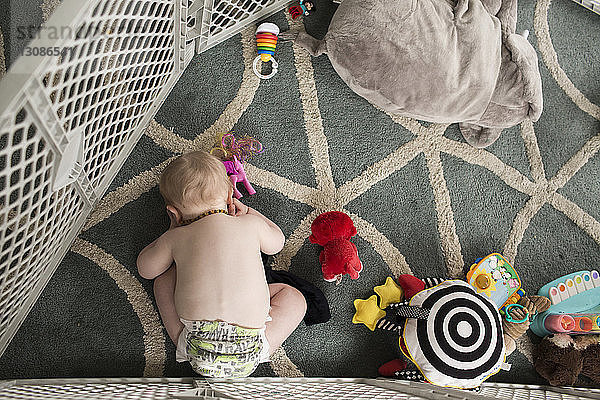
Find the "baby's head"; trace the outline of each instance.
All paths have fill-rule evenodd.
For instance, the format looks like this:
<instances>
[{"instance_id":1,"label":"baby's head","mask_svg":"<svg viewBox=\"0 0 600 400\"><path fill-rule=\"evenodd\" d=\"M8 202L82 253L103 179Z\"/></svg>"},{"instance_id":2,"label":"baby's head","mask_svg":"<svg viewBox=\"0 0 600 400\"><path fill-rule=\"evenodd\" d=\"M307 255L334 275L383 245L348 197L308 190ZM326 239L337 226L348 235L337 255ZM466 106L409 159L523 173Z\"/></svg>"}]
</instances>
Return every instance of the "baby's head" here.
<instances>
[{"instance_id":1,"label":"baby's head","mask_svg":"<svg viewBox=\"0 0 600 400\"><path fill-rule=\"evenodd\" d=\"M178 221L191 210L208 209L227 203L232 192L232 186L222 162L214 156L204 151L196 151L181 155L166 167L161 176L159 186L160 192L166 202L168 211L174 213Z\"/></svg>"}]
</instances>

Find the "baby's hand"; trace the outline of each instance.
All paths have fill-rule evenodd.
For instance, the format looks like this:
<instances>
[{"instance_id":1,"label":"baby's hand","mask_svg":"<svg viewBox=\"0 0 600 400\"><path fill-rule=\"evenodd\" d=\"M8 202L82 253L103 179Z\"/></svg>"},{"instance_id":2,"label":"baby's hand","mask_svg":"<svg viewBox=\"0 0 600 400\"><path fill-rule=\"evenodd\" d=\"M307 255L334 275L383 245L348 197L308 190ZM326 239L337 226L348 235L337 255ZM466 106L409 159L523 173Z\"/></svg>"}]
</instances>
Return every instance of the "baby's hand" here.
<instances>
[{"instance_id":1,"label":"baby's hand","mask_svg":"<svg viewBox=\"0 0 600 400\"><path fill-rule=\"evenodd\" d=\"M231 203L228 204L228 211L229 215L236 216L238 216L243 215L248 213L249 207L245 205L239 200L235 198L233 198Z\"/></svg>"}]
</instances>

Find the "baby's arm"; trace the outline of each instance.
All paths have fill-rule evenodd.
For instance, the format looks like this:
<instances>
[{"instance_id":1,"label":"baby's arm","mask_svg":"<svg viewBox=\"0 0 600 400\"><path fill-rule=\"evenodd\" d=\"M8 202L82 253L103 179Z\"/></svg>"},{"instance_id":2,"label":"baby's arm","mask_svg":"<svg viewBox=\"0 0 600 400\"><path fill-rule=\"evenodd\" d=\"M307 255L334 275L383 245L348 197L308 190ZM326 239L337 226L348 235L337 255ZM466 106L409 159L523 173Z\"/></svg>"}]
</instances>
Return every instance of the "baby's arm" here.
<instances>
[{"instance_id":1,"label":"baby's arm","mask_svg":"<svg viewBox=\"0 0 600 400\"><path fill-rule=\"evenodd\" d=\"M146 279L153 279L165 272L172 264L174 260L172 254L171 247L167 238L168 232L166 232L153 242L141 251L137 259L137 265L139 274Z\"/></svg>"},{"instance_id":2,"label":"baby's arm","mask_svg":"<svg viewBox=\"0 0 600 400\"><path fill-rule=\"evenodd\" d=\"M230 205L230 213L237 216L246 215L250 215L253 223L256 225L256 230L259 236L261 251L266 254L270 255L278 253L283 248L285 241L285 236L278 226L259 212L252 208L245 205L236 199L233 199L233 204Z\"/></svg>"},{"instance_id":3,"label":"baby's arm","mask_svg":"<svg viewBox=\"0 0 600 400\"><path fill-rule=\"evenodd\" d=\"M260 220L258 230L262 252L268 255L276 254L281 251L285 243L285 236L278 226L259 212L254 209L249 207L248 210L248 214L255 216Z\"/></svg>"}]
</instances>

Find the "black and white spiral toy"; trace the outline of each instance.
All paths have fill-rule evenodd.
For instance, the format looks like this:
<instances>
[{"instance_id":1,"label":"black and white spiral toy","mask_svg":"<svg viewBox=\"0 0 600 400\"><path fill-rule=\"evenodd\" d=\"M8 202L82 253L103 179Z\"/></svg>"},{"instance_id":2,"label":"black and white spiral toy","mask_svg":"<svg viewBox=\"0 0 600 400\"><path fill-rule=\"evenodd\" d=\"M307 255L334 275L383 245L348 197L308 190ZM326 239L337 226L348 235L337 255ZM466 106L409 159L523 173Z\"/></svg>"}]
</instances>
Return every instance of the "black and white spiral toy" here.
<instances>
[{"instance_id":1,"label":"black and white spiral toy","mask_svg":"<svg viewBox=\"0 0 600 400\"><path fill-rule=\"evenodd\" d=\"M419 306L429 310L427 319L408 319L404 334L405 342L411 356L428 380L436 385L464 388L478 387L482 381L499 370L504 360L504 347L500 315L494 303L483 296L477 294L471 286L463 281L449 280L433 288L417 293L410 302L410 306Z\"/></svg>"}]
</instances>

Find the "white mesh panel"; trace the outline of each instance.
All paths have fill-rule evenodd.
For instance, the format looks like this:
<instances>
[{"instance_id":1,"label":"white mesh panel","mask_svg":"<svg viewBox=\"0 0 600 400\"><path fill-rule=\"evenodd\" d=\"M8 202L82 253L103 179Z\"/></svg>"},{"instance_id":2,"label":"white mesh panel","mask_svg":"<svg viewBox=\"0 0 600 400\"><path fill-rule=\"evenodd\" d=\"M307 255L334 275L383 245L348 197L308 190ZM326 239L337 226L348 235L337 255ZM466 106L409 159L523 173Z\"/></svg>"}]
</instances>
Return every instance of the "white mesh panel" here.
<instances>
[{"instance_id":1,"label":"white mesh panel","mask_svg":"<svg viewBox=\"0 0 600 400\"><path fill-rule=\"evenodd\" d=\"M267 382L249 380L245 380L225 382L211 382L210 387L217 392L236 399L262 399L285 400L301 399L308 400L326 399L339 400L370 399L374 400L395 399L410 399L410 395L358 382L310 379L297 381L285 380L281 381L271 380Z\"/></svg>"},{"instance_id":2,"label":"white mesh panel","mask_svg":"<svg viewBox=\"0 0 600 400\"><path fill-rule=\"evenodd\" d=\"M74 29L74 40L68 44L69 51L44 76L42 83L60 123L66 132L80 129L84 136L84 169L93 187L99 187L107 172L117 158L140 121L144 117L174 69L174 3L161 0L132 1L128 0L110 0L100 2L92 10L89 17Z\"/></svg>"},{"instance_id":3,"label":"white mesh panel","mask_svg":"<svg viewBox=\"0 0 600 400\"><path fill-rule=\"evenodd\" d=\"M197 39L196 52L203 52L240 32L244 28L261 18L265 17L283 9L289 4L292 0L194 0L191 6L188 21L189 32L188 39Z\"/></svg>"},{"instance_id":4,"label":"white mesh panel","mask_svg":"<svg viewBox=\"0 0 600 400\"><path fill-rule=\"evenodd\" d=\"M501 399L505 400L528 399L585 400L598 399L600 392L596 389L543 387L526 385L485 383L480 392L443 388L427 384L404 381L352 378L251 378L231 380L209 380L186 378L95 378L83 379L20 380L4 382L0 381L0 398L9 400L40 399L56 400L93 399L142 399L146 400L163 399L263 399L267 400L278 399L343 399L370 400L397 399L480 400Z\"/></svg>"},{"instance_id":5,"label":"white mesh panel","mask_svg":"<svg viewBox=\"0 0 600 400\"><path fill-rule=\"evenodd\" d=\"M598 0L573 0L577 3L600 15L600 1Z\"/></svg>"},{"instance_id":6,"label":"white mesh panel","mask_svg":"<svg viewBox=\"0 0 600 400\"><path fill-rule=\"evenodd\" d=\"M87 399L110 400L164 400L171 399L173 395L184 390L192 387L192 383L177 382L159 383L105 383L97 382L99 383L67 384L54 383L52 384L42 384L14 385L0 390L0 398L8 400L43 399L54 400L82 400Z\"/></svg>"},{"instance_id":7,"label":"white mesh panel","mask_svg":"<svg viewBox=\"0 0 600 400\"><path fill-rule=\"evenodd\" d=\"M596 389L580 388L558 388L513 384L484 384L479 394L491 398L505 399L526 400L577 400L600 399L600 390Z\"/></svg>"},{"instance_id":8,"label":"white mesh panel","mask_svg":"<svg viewBox=\"0 0 600 400\"><path fill-rule=\"evenodd\" d=\"M212 16L211 18L209 31L211 35L216 35L222 32L247 18L255 12L275 2L274 0L219 0L214 7Z\"/></svg>"},{"instance_id":9,"label":"white mesh panel","mask_svg":"<svg viewBox=\"0 0 600 400\"><path fill-rule=\"evenodd\" d=\"M19 313L27 299L34 293L34 289L43 274L51 263L51 259L59 252L67 236L84 210L84 204L74 187L67 186L55 192L52 191L52 181L55 152L41 133L39 125L32 117L31 106L22 106L13 118L6 119L0 129L0 242L2 246L0 250L0 336L4 335Z\"/></svg>"},{"instance_id":10,"label":"white mesh panel","mask_svg":"<svg viewBox=\"0 0 600 400\"><path fill-rule=\"evenodd\" d=\"M177 0L65 0L29 46L42 55L42 49L62 49L62 55L24 56L17 59L0 84L0 244L0 355L3 352L77 234L89 212L106 189L154 114L177 80L185 65L187 9Z\"/></svg>"}]
</instances>

